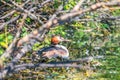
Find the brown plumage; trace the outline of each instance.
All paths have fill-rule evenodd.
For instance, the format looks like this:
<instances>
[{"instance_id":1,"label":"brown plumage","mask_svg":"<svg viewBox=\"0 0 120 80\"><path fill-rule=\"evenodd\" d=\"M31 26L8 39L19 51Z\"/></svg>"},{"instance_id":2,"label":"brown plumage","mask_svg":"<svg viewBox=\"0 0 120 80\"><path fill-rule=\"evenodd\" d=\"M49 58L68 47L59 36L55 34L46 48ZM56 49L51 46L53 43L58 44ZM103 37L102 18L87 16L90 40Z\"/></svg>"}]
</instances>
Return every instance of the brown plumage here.
<instances>
[{"instance_id":1,"label":"brown plumage","mask_svg":"<svg viewBox=\"0 0 120 80\"><path fill-rule=\"evenodd\" d=\"M69 41L71 40L67 40L59 36L53 36L51 39L51 45L49 47L45 47L39 50L38 53L40 55L42 55L42 57L49 58L49 59L58 57L65 58L69 58L69 53L67 49L67 48L62 45L58 45L60 42L65 41Z\"/></svg>"}]
</instances>

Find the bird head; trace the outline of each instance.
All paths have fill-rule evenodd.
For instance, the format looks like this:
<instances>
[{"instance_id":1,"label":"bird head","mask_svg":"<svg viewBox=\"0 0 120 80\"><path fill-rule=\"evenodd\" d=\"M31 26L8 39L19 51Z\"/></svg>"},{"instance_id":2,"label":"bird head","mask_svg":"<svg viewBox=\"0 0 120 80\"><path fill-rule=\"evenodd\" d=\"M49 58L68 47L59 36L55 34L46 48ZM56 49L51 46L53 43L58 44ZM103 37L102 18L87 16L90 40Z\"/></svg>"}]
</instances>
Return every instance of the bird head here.
<instances>
[{"instance_id":1,"label":"bird head","mask_svg":"<svg viewBox=\"0 0 120 80\"><path fill-rule=\"evenodd\" d=\"M65 39L62 37L57 35L53 35L55 36L52 36L51 40L51 44L54 44L55 45L61 42L70 42L72 40Z\"/></svg>"}]
</instances>

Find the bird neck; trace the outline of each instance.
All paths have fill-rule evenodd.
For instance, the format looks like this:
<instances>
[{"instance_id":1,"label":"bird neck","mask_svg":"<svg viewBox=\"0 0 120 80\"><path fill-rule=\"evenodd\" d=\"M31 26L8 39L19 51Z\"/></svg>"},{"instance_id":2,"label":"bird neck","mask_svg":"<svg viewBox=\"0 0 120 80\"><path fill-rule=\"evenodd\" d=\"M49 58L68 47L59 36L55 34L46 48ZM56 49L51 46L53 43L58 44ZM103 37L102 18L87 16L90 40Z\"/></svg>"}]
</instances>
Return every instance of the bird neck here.
<instances>
[{"instance_id":1,"label":"bird neck","mask_svg":"<svg viewBox=\"0 0 120 80\"><path fill-rule=\"evenodd\" d=\"M55 46L59 44L51 43L51 46Z\"/></svg>"}]
</instances>

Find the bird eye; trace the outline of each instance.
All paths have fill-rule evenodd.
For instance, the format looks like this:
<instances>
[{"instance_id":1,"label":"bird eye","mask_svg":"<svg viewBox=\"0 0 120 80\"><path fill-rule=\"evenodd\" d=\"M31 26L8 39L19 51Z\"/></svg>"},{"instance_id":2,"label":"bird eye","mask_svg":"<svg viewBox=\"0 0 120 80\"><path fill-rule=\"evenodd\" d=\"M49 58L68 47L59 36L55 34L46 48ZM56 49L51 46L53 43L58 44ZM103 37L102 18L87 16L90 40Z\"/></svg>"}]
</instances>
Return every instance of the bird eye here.
<instances>
[{"instance_id":1,"label":"bird eye","mask_svg":"<svg viewBox=\"0 0 120 80\"><path fill-rule=\"evenodd\" d=\"M59 38L62 40L64 40L64 38L62 37Z\"/></svg>"}]
</instances>

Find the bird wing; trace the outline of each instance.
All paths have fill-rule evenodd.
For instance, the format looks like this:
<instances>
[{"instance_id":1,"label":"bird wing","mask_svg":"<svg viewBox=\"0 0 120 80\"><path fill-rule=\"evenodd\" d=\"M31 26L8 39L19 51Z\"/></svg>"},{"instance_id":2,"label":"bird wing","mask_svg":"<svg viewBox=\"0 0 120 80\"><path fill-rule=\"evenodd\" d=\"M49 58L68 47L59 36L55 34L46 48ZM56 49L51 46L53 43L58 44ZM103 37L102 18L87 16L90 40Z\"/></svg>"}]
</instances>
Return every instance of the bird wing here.
<instances>
[{"instance_id":1,"label":"bird wing","mask_svg":"<svg viewBox=\"0 0 120 80\"><path fill-rule=\"evenodd\" d=\"M55 57L53 58L58 57L68 57L67 54L67 52L64 48L56 46L51 46L43 48L38 51L38 55L42 55L42 57L52 58Z\"/></svg>"},{"instance_id":2,"label":"bird wing","mask_svg":"<svg viewBox=\"0 0 120 80\"><path fill-rule=\"evenodd\" d=\"M50 47L45 47L39 50L38 51L38 55L40 55L44 52L48 52L49 51L54 50L54 46L48 46Z\"/></svg>"}]
</instances>

